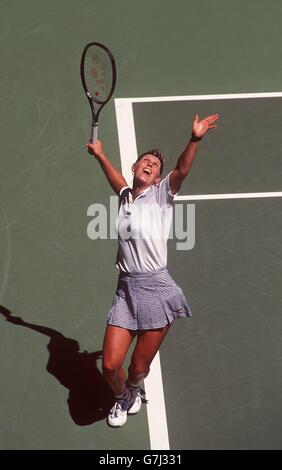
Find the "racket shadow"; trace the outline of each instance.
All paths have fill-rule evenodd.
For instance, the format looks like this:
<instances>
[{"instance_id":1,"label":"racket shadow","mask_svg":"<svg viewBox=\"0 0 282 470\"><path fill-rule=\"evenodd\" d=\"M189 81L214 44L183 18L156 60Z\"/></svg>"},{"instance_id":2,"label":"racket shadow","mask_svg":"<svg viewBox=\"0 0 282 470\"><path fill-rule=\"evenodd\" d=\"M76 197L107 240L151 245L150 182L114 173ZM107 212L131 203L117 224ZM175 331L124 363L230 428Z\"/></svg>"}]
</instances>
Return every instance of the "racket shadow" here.
<instances>
[{"instance_id":1,"label":"racket shadow","mask_svg":"<svg viewBox=\"0 0 282 470\"><path fill-rule=\"evenodd\" d=\"M63 334L51 328L26 322L22 318L15 316L4 306L0 305L0 312L6 319L9 323L31 329L50 338L47 348L49 352L49 358L46 369L53 376L65 387L69 390L69 395L67 401L70 414L74 422L80 426L90 425L100 420L105 419L110 409L114 403L114 398L111 389L105 381L100 371L97 366L97 360L102 359L102 351L89 352L85 351L81 352L79 347L79 343L74 339L65 337Z\"/></svg>"}]
</instances>

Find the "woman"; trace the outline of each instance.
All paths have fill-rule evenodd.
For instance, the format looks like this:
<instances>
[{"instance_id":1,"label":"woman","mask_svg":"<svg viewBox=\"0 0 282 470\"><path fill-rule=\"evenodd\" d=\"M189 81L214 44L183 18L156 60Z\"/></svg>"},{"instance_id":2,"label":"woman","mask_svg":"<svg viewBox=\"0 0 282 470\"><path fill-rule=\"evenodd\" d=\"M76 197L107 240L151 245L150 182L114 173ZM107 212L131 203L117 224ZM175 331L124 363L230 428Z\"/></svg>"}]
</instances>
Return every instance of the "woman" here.
<instances>
[{"instance_id":1,"label":"woman","mask_svg":"<svg viewBox=\"0 0 282 470\"><path fill-rule=\"evenodd\" d=\"M180 189L182 182L189 172L196 154L200 142L209 129L214 129L219 115L215 114L200 120L197 114L194 119L191 138L178 160L175 168L162 180L163 157L160 151L151 150L140 156L131 168L134 176L131 190L121 173L113 166L104 153L101 141L97 140L95 144L88 144L88 149L98 160L113 190L119 195L118 240L117 266L120 272L117 289L111 309L108 314L103 349L103 374L105 379L112 388L116 401L108 416L108 425L116 427L126 424L127 414L136 414L141 408L140 384L149 373L150 365L169 329L171 322L176 318L192 316L181 288L173 280L166 269L167 257L167 242L172 216L172 203L174 196ZM127 377L122 366L131 343L136 336L137 341L132 355Z\"/></svg>"}]
</instances>

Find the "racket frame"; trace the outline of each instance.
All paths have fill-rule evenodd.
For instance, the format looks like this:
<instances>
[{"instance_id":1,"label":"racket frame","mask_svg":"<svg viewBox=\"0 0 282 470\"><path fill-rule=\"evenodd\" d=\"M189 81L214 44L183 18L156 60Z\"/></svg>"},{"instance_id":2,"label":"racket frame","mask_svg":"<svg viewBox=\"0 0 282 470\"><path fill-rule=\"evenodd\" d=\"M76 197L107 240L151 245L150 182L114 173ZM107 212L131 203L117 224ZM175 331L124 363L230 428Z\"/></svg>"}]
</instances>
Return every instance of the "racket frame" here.
<instances>
[{"instance_id":1,"label":"racket frame","mask_svg":"<svg viewBox=\"0 0 282 470\"><path fill-rule=\"evenodd\" d=\"M99 115L102 109L111 98L113 94L115 88L116 82L116 68L115 61L114 57L112 53L106 46L101 43L97 42L91 42L86 45L83 50L81 58L80 67L80 72L81 80L84 91L89 103L91 109L92 119L91 132L90 143L95 143L97 139L98 135L98 121ZM105 101L101 101L96 97L91 95L88 89L87 84L85 78L84 69L85 57L88 50L92 46L96 46L102 48L108 55L110 59L112 68L112 83L110 92ZM96 104L100 107L96 110L94 104Z\"/></svg>"}]
</instances>

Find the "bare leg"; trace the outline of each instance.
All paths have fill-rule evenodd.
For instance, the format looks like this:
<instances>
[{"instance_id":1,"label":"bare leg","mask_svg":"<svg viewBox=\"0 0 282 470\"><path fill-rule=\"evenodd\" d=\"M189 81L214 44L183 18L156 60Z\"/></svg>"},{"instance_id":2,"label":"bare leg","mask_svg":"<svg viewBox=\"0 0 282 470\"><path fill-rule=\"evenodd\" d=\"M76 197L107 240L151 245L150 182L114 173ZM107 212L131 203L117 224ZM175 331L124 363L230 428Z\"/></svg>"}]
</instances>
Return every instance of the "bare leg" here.
<instances>
[{"instance_id":1,"label":"bare leg","mask_svg":"<svg viewBox=\"0 0 282 470\"><path fill-rule=\"evenodd\" d=\"M134 331L110 325L108 325L105 334L103 348L103 376L112 389L115 396L119 396L123 394L125 387L125 380L126 378L124 369L122 367L126 354L136 333Z\"/></svg>"},{"instance_id":2,"label":"bare leg","mask_svg":"<svg viewBox=\"0 0 282 470\"><path fill-rule=\"evenodd\" d=\"M130 365L128 371L129 371L128 380L129 385L139 385L142 380L148 375L150 369L150 365L153 359L160 347L169 329L170 325L167 325L163 328L153 330L139 331L138 336L137 343L133 352Z\"/></svg>"}]
</instances>

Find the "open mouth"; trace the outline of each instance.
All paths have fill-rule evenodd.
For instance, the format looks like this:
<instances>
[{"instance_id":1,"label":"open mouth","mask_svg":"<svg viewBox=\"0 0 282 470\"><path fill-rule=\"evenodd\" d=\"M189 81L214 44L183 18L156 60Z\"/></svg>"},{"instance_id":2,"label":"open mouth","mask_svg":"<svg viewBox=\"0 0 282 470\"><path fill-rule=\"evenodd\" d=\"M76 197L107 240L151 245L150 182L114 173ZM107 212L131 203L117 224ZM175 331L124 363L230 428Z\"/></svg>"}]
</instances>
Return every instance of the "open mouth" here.
<instances>
[{"instance_id":1,"label":"open mouth","mask_svg":"<svg viewBox=\"0 0 282 470\"><path fill-rule=\"evenodd\" d=\"M145 174L150 175L151 175L151 170L147 168L144 168L143 171Z\"/></svg>"}]
</instances>

